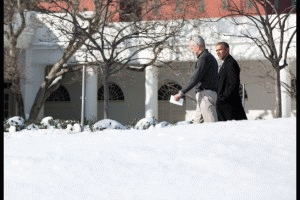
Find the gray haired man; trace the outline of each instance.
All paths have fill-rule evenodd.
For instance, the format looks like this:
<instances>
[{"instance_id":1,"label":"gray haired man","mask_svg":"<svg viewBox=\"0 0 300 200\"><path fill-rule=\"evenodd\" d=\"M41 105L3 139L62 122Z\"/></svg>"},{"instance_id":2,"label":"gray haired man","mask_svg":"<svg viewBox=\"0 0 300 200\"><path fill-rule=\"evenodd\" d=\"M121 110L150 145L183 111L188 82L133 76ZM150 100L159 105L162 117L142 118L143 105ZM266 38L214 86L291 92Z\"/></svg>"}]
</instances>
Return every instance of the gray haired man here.
<instances>
[{"instance_id":1,"label":"gray haired man","mask_svg":"<svg viewBox=\"0 0 300 200\"><path fill-rule=\"evenodd\" d=\"M192 51L197 57L197 61L195 65L195 70L193 75L190 81L179 93L174 96L175 100L177 101L195 86L196 92L196 98L197 102L196 113L194 120L194 123L200 123L201 117L201 113L205 122L214 122L218 121L216 109L217 92L218 82L218 65L217 61L214 56L210 53L208 51L205 47L205 43L204 39L200 36L193 36L189 42L189 46Z\"/></svg>"}]
</instances>

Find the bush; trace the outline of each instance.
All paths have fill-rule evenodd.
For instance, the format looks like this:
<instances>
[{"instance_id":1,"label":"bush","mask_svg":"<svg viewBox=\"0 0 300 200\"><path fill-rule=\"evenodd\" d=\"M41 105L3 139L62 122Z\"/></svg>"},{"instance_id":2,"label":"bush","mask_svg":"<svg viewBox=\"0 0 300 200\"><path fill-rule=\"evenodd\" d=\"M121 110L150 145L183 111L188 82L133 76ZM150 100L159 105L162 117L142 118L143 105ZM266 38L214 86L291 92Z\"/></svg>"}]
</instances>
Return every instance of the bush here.
<instances>
[{"instance_id":1,"label":"bush","mask_svg":"<svg viewBox=\"0 0 300 200\"><path fill-rule=\"evenodd\" d=\"M158 123L158 121L153 117L149 117L151 118L144 118L138 121L136 125L135 124L135 129L141 130L145 130L151 127L155 127Z\"/></svg>"},{"instance_id":2,"label":"bush","mask_svg":"<svg viewBox=\"0 0 300 200\"><path fill-rule=\"evenodd\" d=\"M17 116L10 118L4 121L4 131L7 132L8 132L11 127L14 126L16 131L19 131L25 128L26 127L25 125L25 121L22 117L18 116Z\"/></svg>"},{"instance_id":3,"label":"bush","mask_svg":"<svg viewBox=\"0 0 300 200\"><path fill-rule=\"evenodd\" d=\"M180 121L175 124L176 125L182 125L193 124L193 120L189 120L191 121Z\"/></svg>"},{"instance_id":4,"label":"bush","mask_svg":"<svg viewBox=\"0 0 300 200\"><path fill-rule=\"evenodd\" d=\"M78 124L79 122L79 124L81 123L77 120L63 120L59 119L61 120L57 120L56 128L67 129L69 123L71 126L74 126L74 124Z\"/></svg>"},{"instance_id":5,"label":"bush","mask_svg":"<svg viewBox=\"0 0 300 200\"><path fill-rule=\"evenodd\" d=\"M106 129L119 129L123 130L126 129L122 124L114 120L108 119L104 119L102 120L101 120L94 124L92 128L93 131L96 131L101 130L99 131Z\"/></svg>"},{"instance_id":6,"label":"bush","mask_svg":"<svg viewBox=\"0 0 300 200\"><path fill-rule=\"evenodd\" d=\"M9 130L10 125L7 123L7 120L4 120L3 125L4 132L8 132Z\"/></svg>"},{"instance_id":7,"label":"bush","mask_svg":"<svg viewBox=\"0 0 300 200\"><path fill-rule=\"evenodd\" d=\"M162 128L167 127L172 125L170 123L166 121L163 121L156 125L157 128Z\"/></svg>"},{"instance_id":8,"label":"bush","mask_svg":"<svg viewBox=\"0 0 300 200\"><path fill-rule=\"evenodd\" d=\"M84 123L83 121L84 126L88 126L88 129L91 131L93 131L93 125L98 121L96 120L90 120L92 121L85 119L84 118Z\"/></svg>"}]
</instances>

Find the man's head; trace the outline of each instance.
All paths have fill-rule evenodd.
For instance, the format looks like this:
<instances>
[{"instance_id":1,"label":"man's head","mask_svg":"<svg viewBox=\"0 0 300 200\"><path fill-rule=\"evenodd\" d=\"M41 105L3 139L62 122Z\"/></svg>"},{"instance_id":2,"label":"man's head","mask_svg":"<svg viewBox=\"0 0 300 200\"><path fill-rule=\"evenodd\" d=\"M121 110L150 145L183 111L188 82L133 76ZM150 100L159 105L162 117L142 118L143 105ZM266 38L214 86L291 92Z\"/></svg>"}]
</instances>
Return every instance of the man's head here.
<instances>
[{"instance_id":1,"label":"man's head","mask_svg":"<svg viewBox=\"0 0 300 200\"><path fill-rule=\"evenodd\" d=\"M189 46L192 51L195 55L199 55L205 48L205 43L204 39L200 36L192 36L190 39Z\"/></svg>"},{"instance_id":2,"label":"man's head","mask_svg":"<svg viewBox=\"0 0 300 200\"><path fill-rule=\"evenodd\" d=\"M228 43L224 42L219 42L218 44L217 42L216 48L216 52L220 60L224 60L229 54L229 47Z\"/></svg>"}]
</instances>

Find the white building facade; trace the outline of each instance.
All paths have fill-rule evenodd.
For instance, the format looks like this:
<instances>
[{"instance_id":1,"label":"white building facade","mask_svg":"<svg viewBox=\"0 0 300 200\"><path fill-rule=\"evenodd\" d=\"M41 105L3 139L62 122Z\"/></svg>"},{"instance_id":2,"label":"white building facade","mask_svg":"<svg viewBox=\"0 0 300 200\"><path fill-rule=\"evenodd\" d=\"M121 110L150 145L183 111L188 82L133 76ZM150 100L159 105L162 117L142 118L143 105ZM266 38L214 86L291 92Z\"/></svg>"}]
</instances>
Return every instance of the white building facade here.
<instances>
[{"instance_id":1,"label":"white building facade","mask_svg":"<svg viewBox=\"0 0 300 200\"><path fill-rule=\"evenodd\" d=\"M168 85L172 85L179 89L183 87L192 75L196 58L188 48L188 39L185 37L176 41L180 53L169 53L165 50L162 56L167 60L173 61L173 69L162 66L150 66L141 72L133 71L126 69L111 78L111 99L109 103L109 118L116 120L124 124L129 124L145 117L154 117L161 121L173 122L192 119L196 105L194 99L186 98L184 106L180 107L169 103L168 98L171 91ZM217 58L215 51L215 45L222 40L230 44L230 52L240 65L241 71L241 83L245 85L247 96L244 106L248 119L270 118L274 117L275 101L274 81L270 78L263 78L272 68L270 63L265 59L260 51L251 41L241 38L222 36L217 33L226 33L226 24L221 21L217 23L198 23L196 28L190 25L195 22L191 21L181 29L183 35L200 34L205 40L207 49ZM20 59L25 77L23 81L22 88L26 115L28 116L38 90L46 74L47 66L52 65L60 59L63 53L63 46L57 41L51 42L47 41L49 27L39 26L28 26L17 44L21 50ZM62 85L48 100L40 111L39 118L51 116L57 119L69 119L80 120L81 112L81 102L82 72L75 72L67 75L64 79ZM85 118L92 121L103 119L103 91L102 76L97 66L87 66L86 77ZM291 86L292 78L289 69L296 75L296 39L293 39L289 53L288 66L281 73L281 80ZM282 86L282 105L283 117L296 116L296 100L289 95ZM296 25L296 17L294 13L289 19L289 25ZM39 16L33 13L27 20L31 20ZM191 97L195 96L194 89L188 93ZM234 28L230 27L230 31L238 31L238 27ZM75 54L71 61L77 59ZM9 114L14 115L13 111Z\"/></svg>"}]
</instances>

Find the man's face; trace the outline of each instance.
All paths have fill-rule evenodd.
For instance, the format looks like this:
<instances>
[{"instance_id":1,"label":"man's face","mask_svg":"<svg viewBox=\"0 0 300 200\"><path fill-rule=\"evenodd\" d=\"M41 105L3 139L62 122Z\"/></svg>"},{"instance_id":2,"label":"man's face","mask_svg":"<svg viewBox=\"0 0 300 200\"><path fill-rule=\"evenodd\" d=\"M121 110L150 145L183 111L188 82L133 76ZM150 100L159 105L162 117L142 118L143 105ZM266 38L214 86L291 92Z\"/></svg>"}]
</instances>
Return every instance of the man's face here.
<instances>
[{"instance_id":1,"label":"man's face","mask_svg":"<svg viewBox=\"0 0 300 200\"><path fill-rule=\"evenodd\" d=\"M201 49L197 44L191 41L190 43L189 41L189 47L194 54L197 55L198 55Z\"/></svg>"},{"instance_id":2,"label":"man's face","mask_svg":"<svg viewBox=\"0 0 300 200\"><path fill-rule=\"evenodd\" d=\"M218 56L220 60L224 60L227 56L229 53L229 49L227 48L225 48L225 46L221 44L222 45L218 45L216 46L216 50L217 56Z\"/></svg>"}]
</instances>

